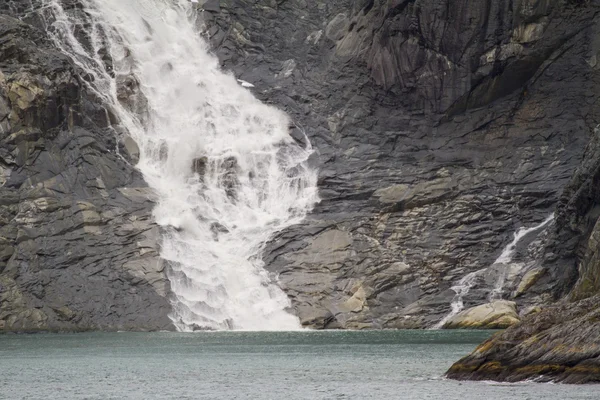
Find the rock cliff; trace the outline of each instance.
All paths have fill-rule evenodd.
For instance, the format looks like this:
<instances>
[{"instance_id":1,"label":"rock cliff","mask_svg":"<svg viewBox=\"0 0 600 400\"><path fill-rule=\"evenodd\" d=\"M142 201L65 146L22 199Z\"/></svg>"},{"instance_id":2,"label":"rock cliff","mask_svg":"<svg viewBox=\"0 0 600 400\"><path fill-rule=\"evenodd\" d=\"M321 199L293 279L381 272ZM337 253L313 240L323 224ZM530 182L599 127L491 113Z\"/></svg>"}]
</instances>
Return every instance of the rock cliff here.
<instances>
[{"instance_id":1,"label":"rock cliff","mask_svg":"<svg viewBox=\"0 0 600 400\"><path fill-rule=\"evenodd\" d=\"M8 1L0 5L0 69L0 331L168 329L172 325L167 316L170 306L167 296L169 289L157 251L158 228L151 219L151 193L132 163L135 147L129 154L126 141L109 128L111 115L94 95L86 90L81 72L48 39L43 14L28 1Z\"/></svg>"},{"instance_id":2,"label":"rock cliff","mask_svg":"<svg viewBox=\"0 0 600 400\"><path fill-rule=\"evenodd\" d=\"M489 294L496 288L513 321L566 296L578 281L573 300L596 292L595 202L594 142L583 152L600 120L598 103L599 65L598 5L594 1L558 0L328 0L210 0L198 2L199 26L226 70L255 86L250 89L260 99L284 109L293 119L292 136L303 145L307 136L316 150L312 161L319 169L320 203L304 222L283 232L268 245L264 257L268 269L293 301L293 309L305 326L317 328L423 328L433 326L451 311L455 284L470 273L483 271L461 300L466 316L494 306ZM1 133L0 159L0 299L0 330L71 329L169 329L168 282L157 256L158 230L151 219L152 195L134 167L135 147L109 126L111 114L81 83L86 77L46 39L47 22L38 2L11 0L0 6ZM522 239L508 262L495 263L519 228L537 226L556 210L556 221ZM62 2L77 9L77 0Z\"/></svg>"},{"instance_id":3,"label":"rock cliff","mask_svg":"<svg viewBox=\"0 0 600 400\"><path fill-rule=\"evenodd\" d=\"M528 317L521 323L493 337L478 347L474 352L455 363L448 372L449 377L456 379L515 381L530 379L571 383L600 382L600 344L597 332L600 327L600 300L598 284L599 276L597 254L599 249L598 236L598 196L600 172L600 131L596 130L587 148L582 162L561 197L557 210L558 228L555 235L570 244L562 248L564 258L575 260L578 270L578 279L569 295L559 303L535 313ZM547 248L548 253L555 249Z\"/></svg>"},{"instance_id":4,"label":"rock cliff","mask_svg":"<svg viewBox=\"0 0 600 400\"><path fill-rule=\"evenodd\" d=\"M503 280L502 297L514 301L521 315L539 304L548 304L566 294L577 278L574 247L578 234L570 231L555 237L556 224L525 238L508 265L492 265L518 228L536 225L553 212L565 187L581 159L584 148L598 120L596 89L598 84L596 6L589 2L557 1L302 1L262 1L226 0L201 4L204 29L224 67L253 85L256 96L284 108L295 119L295 129L306 133L316 149L315 163L319 164L321 202L305 222L281 234L266 250L266 263L293 301L295 310L305 325L320 328L428 328L450 312L450 304L457 294L449 288L470 272L485 270L463 300L465 310L486 303L498 280ZM555 251L541 252L546 245Z\"/></svg>"}]
</instances>

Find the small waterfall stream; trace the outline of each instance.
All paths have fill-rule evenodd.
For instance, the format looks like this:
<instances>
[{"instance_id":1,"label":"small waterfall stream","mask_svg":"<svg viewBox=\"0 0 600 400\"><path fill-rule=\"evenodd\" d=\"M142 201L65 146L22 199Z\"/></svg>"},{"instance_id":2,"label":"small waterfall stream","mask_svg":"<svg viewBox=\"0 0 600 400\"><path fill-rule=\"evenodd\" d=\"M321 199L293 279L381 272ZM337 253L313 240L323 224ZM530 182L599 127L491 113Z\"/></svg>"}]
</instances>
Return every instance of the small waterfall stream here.
<instances>
[{"instance_id":1,"label":"small waterfall stream","mask_svg":"<svg viewBox=\"0 0 600 400\"><path fill-rule=\"evenodd\" d=\"M525 237L531 233L538 231L550 224L554 219L554 214L553 213L538 225L529 228L521 227L514 234L513 241L506 246L500 255L490 266L470 273L465 276L455 285L450 288L456 293L450 305L452 310L448 314L433 327L433 329L440 329L450 320L464 309L464 299L477 282L477 279L487 272L489 268L496 266L503 266L494 286L487 297L489 302L502 299L503 292L508 272L509 266L512 262L518 243Z\"/></svg>"},{"instance_id":2,"label":"small waterfall stream","mask_svg":"<svg viewBox=\"0 0 600 400\"><path fill-rule=\"evenodd\" d=\"M285 310L291 305L283 291L271 281L263 266L261 254L267 241L276 233L302 220L318 200L316 186L317 172L309 167L307 161L313 149L299 147L289 135L290 120L283 112L261 103L232 76L221 71L217 61L195 28L193 4L188 0L81 0L84 10L73 10L60 0L45 0L45 14L55 41L88 75L90 87L117 117L120 125L115 131L125 130L140 148L139 168L158 198L153 217L163 229L161 257L169 263L169 276L174 297L172 319L178 330L187 331L197 329L286 330L300 328L297 318Z\"/></svg>"}]
</instances>

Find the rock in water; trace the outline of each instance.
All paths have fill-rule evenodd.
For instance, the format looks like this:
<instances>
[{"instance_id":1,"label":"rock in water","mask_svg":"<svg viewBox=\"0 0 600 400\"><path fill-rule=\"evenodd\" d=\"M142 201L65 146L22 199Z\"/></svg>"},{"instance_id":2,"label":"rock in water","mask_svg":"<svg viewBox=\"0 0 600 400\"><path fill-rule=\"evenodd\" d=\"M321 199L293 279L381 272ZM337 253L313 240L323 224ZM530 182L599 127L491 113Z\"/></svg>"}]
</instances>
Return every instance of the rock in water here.
<instances>
[{"instance_id":1,"label":"rock in water","mask_svg":"<svg viewBox=\"0 0 600 400\"><path fill-rule=\"evenodd\" d=\"M567 303L551 307L528 317L522 323L496 335L482 344L472 353L455 363L446 374L448 378L463 380L492 380L513 382L532 379L545 382L550 381L568 383L585 383L600 382L600 307L600 295L575 303Z\"/></svg>"},{"instance_id":2,"label":"rock in water","mask_svg":"<svg viewBox=\"0 0 600 400\"><path fill-rule=\"evenodd\" d=\"M462 311L450 319L442 328L449 329L503 329L513 325L520 321L516 310L516 303L511 301L497 301L485 304Z\"/></svg>"},{"instance_id":3,"label":"rock in water","mask_svg":"<svg viewBox=\"0 0 600 400\"><path fill-rule=\"evenodd\" d=\"M516 381L531 379L569 383L581 383L600 382L600 299L599 290L600 272L598 268L597 255L600 249L598 243L598 214L594 211L600 203L596 194L600 192L600 132L597 128L587 148L581 164L563 193L557 211L557 229L554 240L565 240L562 246L548 246L545 257L552 262L562 264L568 277L572 272L572 264L578 264L578 278L568 296L560 303L529 315L520 323L495 336L481 345L476 350L453 365L447 373L448 378L479 380ZM533 284L531 280L542 279L543 270L535 269L524 276L516 293Z\"/></svg>"},{"instance_id":4,"label":"rock in water","mask_svg":"<svg viewBox=\"0 0 600 400\"><path fill-rule=\"evenodd\" d=\"M201 179L204 175L205 175L207 166L207 161L208 161L206 157L202 157L198 158L195 158L192 163L192 171L200 176Z\"/></svg>"}]
</instances>

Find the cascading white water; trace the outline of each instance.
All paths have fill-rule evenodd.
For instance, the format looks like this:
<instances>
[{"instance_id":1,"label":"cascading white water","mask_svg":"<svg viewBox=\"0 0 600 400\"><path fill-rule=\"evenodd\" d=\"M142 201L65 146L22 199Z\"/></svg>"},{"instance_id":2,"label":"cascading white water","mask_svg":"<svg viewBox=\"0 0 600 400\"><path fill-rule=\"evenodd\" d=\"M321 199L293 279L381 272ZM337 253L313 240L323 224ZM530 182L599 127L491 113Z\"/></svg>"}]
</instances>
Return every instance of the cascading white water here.
<instances>
[{"instance_id":1,"label":"cascading white water","mask_svg":"<svg viewBox=\"0 0 600 400\"><path fill-rule=\"evenodd\" d=\"M514 237L512 242L506 246L501 254L492 265L496 265L501 264L505 266L511 264L518 242L529 234L543 228L554 220L554 213L553 213L539 224L533 227L529 228L522 227L514 233ZM504 288L508 272L508 268L504 267L500 273L494 287L488 297L489 302L503 298L502 297Z\"/></svg>"},{"instance_id":2,"label":"cascading white water","mask_svg":"<svg viewBox=\"0 0 600 400\"><path fill-rule=\"evenodd\" d=\"M508 271L506 267L511 263L518 243L526 236L545 227L555 219L553 213L542 222L534 227L528 228L521 227L514 234L513 241L505 247L498 258L490 266L468 274L461 279L457 284L450 288L456 293L450 305L452 310L441 320L433 326L433 329L439 329L443 328L445 324L464 309L464 299L477 282L477 278L484 274L490 268L496 266L502 266L499 276L494 287L490 292L488 299L490 302L501 299Z\"/></svg>"},{"instance_id":3,"label":"cascading white water","mask_svg":"<svg viewBox=\"0 0 600 400\"><path fill-rule=\"evenodd\" d=\"M80 21L75 13L65 12L60 0L45 0L57 44L91 76L91 87L117 116L120 123L137 143L141 152L138 166L150 187L156 191L158 199L154 214L156 220L164 229L161 256L169 262L171 286L174 294L172 319L179 330L206 329L287 330L300 328L297 318L287 312L290 302L281 289L271 282L260 257L265 244L277 232L302 220L318 199L316 187L317 173L306 164L312 148L299 148L288 134L289 118L282 112L259 102L230 75L223 73L195 28L193 6L188 0L81 0L88 21ZM80 42L73 32L76 26L85 27L89 43ZM123 91L138 92L137 101L123 101ZM106 62L106 52L110 55L112 66Z\"/></svg>"},{"instance_id":4,"label":"cascading white water","mask_svg":"<svg viewBox=\"0 0 600 400\"><path fill-rule=\"evenodd\" d=\"M550 214L544 221L537 225L530 228L521 227L514 233L514 237L512 242L505 247L499 257L495 260L494 264L506 264L512 261L512 258L516 249L516 247L520 240L530 233L534 232L543 228L547 225L554 220L554 214Z\"/></svg>"},{"instance_id":5,"label":"cascading white water","mask_svg":"<svg viewBox=\"0 0 600 400\"><path fill-rule=\"evenodd\" d=\"M456 315L460 313L464 308L464 304L463 300L475 283L478 277L485 272L486 269L483 269L470 273L465 276L455 285L450 288L456 293L450 305L452 310L432 328L434 329L440 329Z\"/></svg>"}]
</instances>

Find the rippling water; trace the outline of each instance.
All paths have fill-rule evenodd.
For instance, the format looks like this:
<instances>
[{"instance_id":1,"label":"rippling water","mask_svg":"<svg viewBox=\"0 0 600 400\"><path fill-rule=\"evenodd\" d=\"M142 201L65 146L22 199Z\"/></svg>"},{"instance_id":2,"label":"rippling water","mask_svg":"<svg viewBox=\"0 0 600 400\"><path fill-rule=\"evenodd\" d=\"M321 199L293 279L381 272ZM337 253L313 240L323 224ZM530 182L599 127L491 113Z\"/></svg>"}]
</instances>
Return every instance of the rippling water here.
<instances>
[{"instance_id":1,"label":"rippling water","mask_svg":"<svg viewBox=\"0 0 600 400\"><path fill-rule=\"evenodd\" d=\"M499 384L479 382L458 382L442 379L442 375L452 363L492 333L479 331L372 331L366 332L322 331L318 332L287 332L257 333L252 332L206 333L106 333L47 335L0 335L0 399L309 399L535 399L599 399L599 386L573 386L529 383L517 384Z\"/></svg>"}]
</instances>

